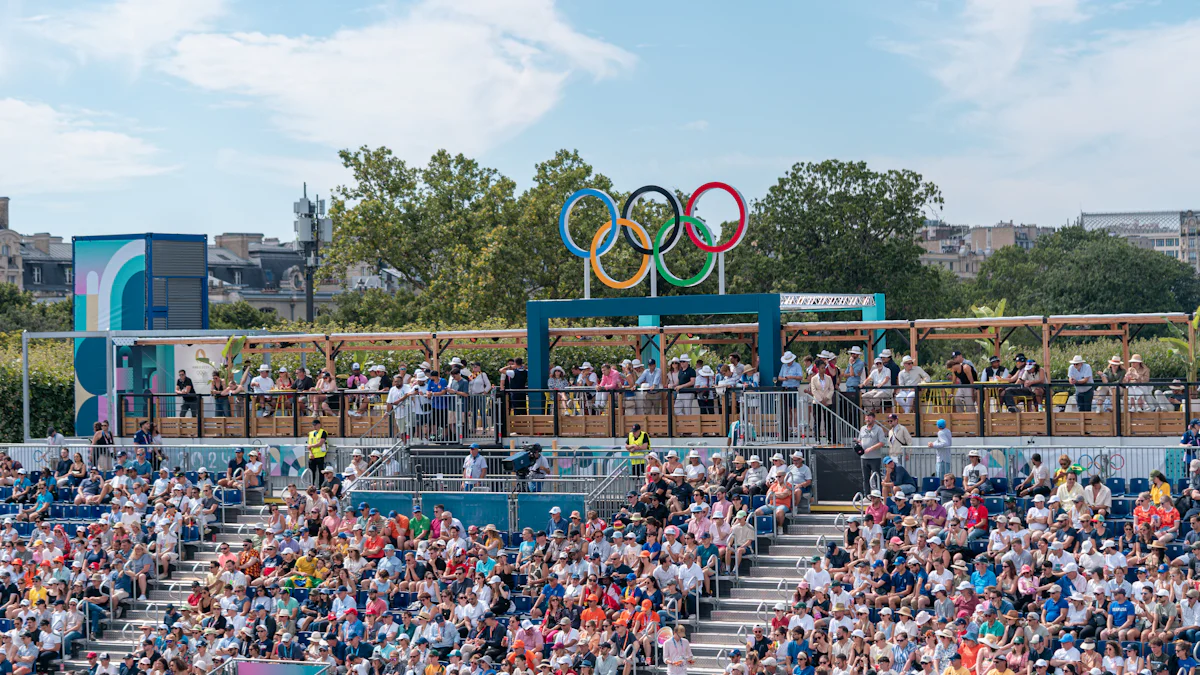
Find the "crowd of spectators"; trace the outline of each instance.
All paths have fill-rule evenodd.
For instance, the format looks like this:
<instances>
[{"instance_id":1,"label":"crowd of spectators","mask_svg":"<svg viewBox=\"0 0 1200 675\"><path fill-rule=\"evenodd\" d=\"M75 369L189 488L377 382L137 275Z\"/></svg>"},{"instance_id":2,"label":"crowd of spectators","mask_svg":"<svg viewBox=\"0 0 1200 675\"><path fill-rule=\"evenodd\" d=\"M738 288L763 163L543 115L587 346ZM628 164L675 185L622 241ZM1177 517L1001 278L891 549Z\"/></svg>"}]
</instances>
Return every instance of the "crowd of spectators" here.
<instances>
[{"instance_id":1,"label":"crowd of spectators","mask_svg":"<svg viewBox=\"0 0 1200 675\"><path fill-rule=\"evenodd\" d=\"M1197 665L1195 644L1200 637L1200 460L1193 460L1182 493L1173 497L1170 483L1157 471L1143 487L1139 481L1079 479L1083 470L1064 455L1054 472L1034 453L1026 479L1013 487L980 471L977 451L961 476L947 473L936 488L920 492L900 488L908 483L884 481L882 490L871 492L860 514L849 517L845 533L813 559L789 602L780 602L768 623L757 626L726 672L810 675L897 675L909 673L936 675L1194 675ZM1123 493L1134 486L1147 488L1129 495L1130 509Z\"/></svg>"}]
</instances>

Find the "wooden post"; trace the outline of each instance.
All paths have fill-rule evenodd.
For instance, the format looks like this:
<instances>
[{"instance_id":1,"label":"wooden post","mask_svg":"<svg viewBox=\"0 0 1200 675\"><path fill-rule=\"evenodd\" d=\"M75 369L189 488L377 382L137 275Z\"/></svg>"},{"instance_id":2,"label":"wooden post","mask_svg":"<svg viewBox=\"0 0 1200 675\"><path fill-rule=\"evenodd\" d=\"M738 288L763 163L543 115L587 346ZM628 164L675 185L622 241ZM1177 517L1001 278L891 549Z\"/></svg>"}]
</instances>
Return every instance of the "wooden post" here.
<instances>
[{"instance_id":1,"label":"wooden post","mask_svg":"<svg viewBox=\"0 0 1200 675\"><path fill-rule=\"evenodd\" d=\"M992 328L995 332L994 347L994 355L998 357L1004 359L1001 355L1002 346L1001 333L1001 328L997 326Z\"/></svg>"},{"instance_id":2,"label":"wooden post","mask_svg":"<svg viewBox=\"0 0 1200 675\"><path fill-rule=\"evenodd\" d=\"M1193 322L1193 315L1189 313L1187 321L1189 352L1189 361L1193 366L1188 373L1188 377L1194 379L1195 375L1194 368L1194 363L1196 355L1196 331Z\"/></svg>"},{"instance_id":3,"label":"wooden post","mask_svg":"<svg viewBox=\"0 0 1200 675\"><path fill-rule=\"evenodd\" d=\"M435 370L439 370L439 340L436 333L431 333L431 339L432 344L431 351L431 363L434 369Z\"/></svg>"},{"instance_id":4,"label":"wooden post","mask_svg":"<svg viewBox=\"0 0 1200 675\"><path fill-rule=\"evenodd\" d=\"M1121 324L1122 336L1122 360L1127 364L1130 357L1129 342L1129 324L1125 323Z\"/></svg>"},{"instance_id":5,"label":"wooden post","mask_svg":"<svg viewBox=\"0 0 1200 675\"><path fill-rule=\"evenodd\" d=\"M1048 322L1048 317L1043 317L1042 346L1042 368L1050 369L1050 326ZM1049 405L1049 400L1046 405Z\"/></svg>"},{"instance_id":6,"label":"wooden post","mask_svg":"<svg viewBox=\"0 0 1200 675\"><path fill-rule=\"evenodd\" d=\"M325 368L334 376L336 382L336 373L335 360L333 354L333 349L332 342L327 335L324 343L326 360Z\"/></svg>"},{"instance_id":7,"label":"wooden post","mask_svg":"<svg viewBox=\"0 0 1200 675\"><path fill-rule=\"evenodd\" d=\"M910 322L909 332L910 336L909 342L910 346L910 355L913 359L914 365L919 365L918 351L918 333L915 327L915 322Z\"/></svg>"}]
</instances>

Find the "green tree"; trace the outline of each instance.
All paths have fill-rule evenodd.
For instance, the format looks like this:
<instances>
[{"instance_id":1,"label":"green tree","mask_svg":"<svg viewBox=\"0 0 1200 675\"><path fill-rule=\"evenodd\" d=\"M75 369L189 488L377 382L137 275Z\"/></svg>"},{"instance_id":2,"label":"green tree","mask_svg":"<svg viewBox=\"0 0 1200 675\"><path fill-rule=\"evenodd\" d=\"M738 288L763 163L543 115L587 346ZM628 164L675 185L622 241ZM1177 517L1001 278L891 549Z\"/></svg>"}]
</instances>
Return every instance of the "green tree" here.
<instances>
[{"instance_id":1,"label":"green tree","mask_svg":"<svg viewBox=\"0 0 1200 675\"><path fill-rule=\"evenodd\" d=\"M355 185L336 188L330 213L334 223L334 241L326 251L326 270L340 269L349 264L368 260L393 267L418 300L415 304L417 316L434 324L470 317L489 316L493 308L488 296L474 283L477 268L492 259L486 245L486 233L513 218L515 184L512 180L462 155L452 156L444 151L436 152L424 168L411 167L386 148L371 149L364 147L356 151L343 150L339 153L345 166L353 172Z\"/></svg>"},{"instance_id":2,"label":"green tree","mask_svg":"<svg viewBox=\"0 0 1200 675\"><path fill-rule=\"evenodd\" d=\"M986 260L968 292L981 303L989 303L1007 297L1012 314L1067 314L1168 312L1189 311L1200 303L1200 282L1193 268L1183 262L1154 251L1134 246L1122 238L1073 226L1039 238L1030 250L1006 246Z\"/></svg>"},{"instance_id":3,"label":"green tree","mask_svg":"<svg viewBox=\"0 0 1200 675\"><path fill-rule=\"evenodd\" d=\"M73 330L73 299L69 297L64 301L48 303L38 303L31 292L21 292L15 284L0 283L0 331L32 331L41 332Z\"/></svg>"},{"instance_id":4,"label":"green tree","mask_svg":"<svg viewBox=\"0 0 1200 675\"><path fill-rule=\"evenodd\" d=\"M211 329L222 330L231 330L269 328L273 326L279 321L275 311L271 309L263 310L254 307L244 300L231 303L209 303L209 324Z\"/></svg>"},{"instance_id":5,"label":"green tree","mask_svg":"<svg viewBox=\"0 0 1200 675\"><path fill-rule=\"evenodd\" d=\"M417 306L414 296L406 291L391 293L378 289L367 289L360 291L348 291L336 295L336 306L319 314L316 323L318 327L350 324L367 326L374 325L394 328L418 323Z\"/></svg>"},{"instance_id":6,"label":"green tree","mask_svg":"<svg viewBox=\"0 0 1200 675\"><path fill-rule=\"evenodd\" d=\"M925 211L944 203L940 190L917 173L907 170L873 171L863 162L828 160L818 163L797 163L754 205L750 231L742 245L730 254L728 264L731 292L790 292L887 293L889 315L915 319L958 306L957 283L945 272L922 266L918 258L922 251L914 240L925 219Z\"/></svg>"}]
</instances>

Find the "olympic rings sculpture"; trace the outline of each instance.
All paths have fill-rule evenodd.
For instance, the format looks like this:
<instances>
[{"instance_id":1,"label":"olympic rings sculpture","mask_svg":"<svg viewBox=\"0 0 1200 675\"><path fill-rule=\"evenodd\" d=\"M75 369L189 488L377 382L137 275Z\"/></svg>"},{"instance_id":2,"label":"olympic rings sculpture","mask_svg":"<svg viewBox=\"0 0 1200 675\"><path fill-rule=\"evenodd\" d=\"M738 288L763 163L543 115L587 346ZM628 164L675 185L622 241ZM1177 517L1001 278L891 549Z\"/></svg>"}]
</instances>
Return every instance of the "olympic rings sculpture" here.
<instances>
[{"instance_id":1,"label":"olympic rings sculpture","mask_svg":"<svg viewBox=\"0 0 1200 675\"><path fill-rule=\"evenodd\" d=\"M680 287L696 286L706 280L713 270L716 256L734 249L745 236L748 222L748 206L740 192L726 183L714 181L704 184L693 193L686 205L682 206L673 192L658 186L648 185L633 191L618 212L615 201L605 192L592 188L579 189L568 198L560 212L559 227L561 239L568 251L577 257L590 261L591 268L601 282L615 290L636 287L649 274L651 258L657 271L668 283ZM703 220L692 214L701 195L714 189L725 191L733 197L739 209L739 221L733 236L726 243L716 244L712 232ZM576 204L587 196L602 200L611 219L599 228L586 248L577 245L570 234L570 214ZM679 241L685 232L690 240L707 255L702 269L694 276L684 279L672 273L663 258ZM601 258L616 246L619 232L642 259L639 269L626 280L614 280L604 269ZM640 199L652 192L666 199L673 215L653 235L641 224L630 218L633 208Z\"/></svg>"}]
</instances>

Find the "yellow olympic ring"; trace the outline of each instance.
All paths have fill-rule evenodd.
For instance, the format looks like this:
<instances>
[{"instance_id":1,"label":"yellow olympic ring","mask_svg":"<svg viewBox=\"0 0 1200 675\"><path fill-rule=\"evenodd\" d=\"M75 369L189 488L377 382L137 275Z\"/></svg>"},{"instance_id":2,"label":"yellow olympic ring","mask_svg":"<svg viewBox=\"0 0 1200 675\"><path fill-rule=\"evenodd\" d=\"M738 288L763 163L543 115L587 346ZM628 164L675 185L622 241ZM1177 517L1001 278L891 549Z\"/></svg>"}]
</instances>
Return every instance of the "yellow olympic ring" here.
<instances>
[{"instance_id":1,"label":"yellow olympic ring","mask_svg":"<svg viewBox=\"0 0 1200 675\"><path fill-rule=\"evenodd\" d=\"M600 242L614 224L611 220L600 227L595 234L590 246L590 253L591 267L602 283L614 289L626 289L639 285L650 269L651 254L643 254L640 268L630 279L619 282L613 279L605 272L597 254ZM617 226L625 226L635 233L640 240L643 248L651 251L651 242L648 234L644 228L637 222L623 218L617 218Z\"/></svg>"}]
</instances>

